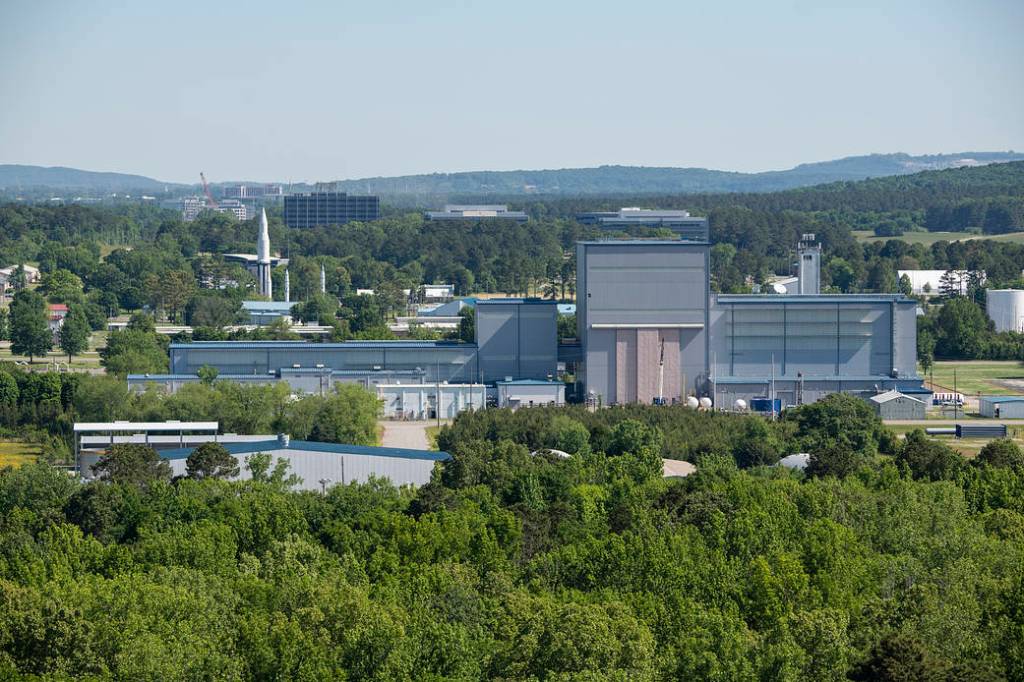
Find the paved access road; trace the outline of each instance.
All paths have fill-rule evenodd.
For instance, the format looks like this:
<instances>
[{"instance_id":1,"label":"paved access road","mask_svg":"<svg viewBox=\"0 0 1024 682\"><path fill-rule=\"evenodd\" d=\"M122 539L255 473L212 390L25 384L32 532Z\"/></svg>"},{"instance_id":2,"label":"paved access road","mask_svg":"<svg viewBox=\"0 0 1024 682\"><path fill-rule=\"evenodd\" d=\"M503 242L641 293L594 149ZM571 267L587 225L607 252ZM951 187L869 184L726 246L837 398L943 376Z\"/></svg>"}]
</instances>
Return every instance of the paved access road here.
<instances>
[{"instance_id":1,"label":"paved access road","mask_svg":"<svg viewBox=\"0 0 1024 682\"><path fill-rule=\"evenodd\" d=\"M426 431L429 426L437 424L433 421L382 421L378 423L383 427L382 446L387 447L427 450L432 449Z\"/></svg>"}]
</instances>

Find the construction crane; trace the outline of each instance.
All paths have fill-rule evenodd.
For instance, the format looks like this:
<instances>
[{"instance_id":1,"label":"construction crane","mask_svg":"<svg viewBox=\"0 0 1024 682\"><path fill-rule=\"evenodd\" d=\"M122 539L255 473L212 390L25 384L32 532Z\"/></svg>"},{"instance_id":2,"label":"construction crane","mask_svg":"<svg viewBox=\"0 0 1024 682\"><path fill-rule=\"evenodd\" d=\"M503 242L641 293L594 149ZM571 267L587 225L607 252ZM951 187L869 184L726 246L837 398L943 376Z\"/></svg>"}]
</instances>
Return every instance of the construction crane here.
<instances>
[{"instance_id":1,"label":"construction crane","mask_svg":"<svg viewBox=\"0 0 1024 682\"><path fill-rule=\"evenodd\" d=\"M205 177L202 171L200 175L204 192L207 200L207 206L210 208L216 209L218 206L217 202L215 201L209 188Z\"/></svg>"}]
</instances>

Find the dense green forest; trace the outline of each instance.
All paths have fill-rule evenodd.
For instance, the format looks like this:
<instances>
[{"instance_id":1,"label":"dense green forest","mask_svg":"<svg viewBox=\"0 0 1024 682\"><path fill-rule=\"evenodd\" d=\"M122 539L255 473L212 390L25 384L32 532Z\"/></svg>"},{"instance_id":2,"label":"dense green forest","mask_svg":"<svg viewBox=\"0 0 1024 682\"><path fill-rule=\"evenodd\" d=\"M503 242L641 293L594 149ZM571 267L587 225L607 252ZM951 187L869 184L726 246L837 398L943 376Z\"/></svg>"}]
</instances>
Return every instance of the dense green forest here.
<instances>
[{"instance_id":1,"label":"dense green forest","mask_svg":"<svg viewBox=\"0 0 1024 682\"><path fill-rule=\"evenodd\" d=\"M287 433L298 439L371 445L377 443L376 422L378 406L375 397L354 385L339 385L336 391L325 396L310 395L295 400L286 384L252 386L218 380L214 371L205 371L201 382L185 386L172 395L153 389L140 392L131 392L122 376L77 373L28 371L11 363L0 363L0 437L16 436L40 445L43 459L50 462L71 463L74 442L71 428L75 422L97 422L124 421L149 422L170 420L187 421L216 421L224 433L261 434Z\"/></svg>"},{"instance_id":2,"label":"dense green forest","mask_svg":"<svg viewBox=\"0 0 1024 682\"><path fill-rule=\"evenodd\" d=\"M0 471L0 674L11 679L231 680L235 679L494 680L1024 680L1024 463L1017 447L998 440L971 465L916 433L901 444L889 437L861 400L838 398L800 409L781 424L674 409L532 410L463 415L441 435L453 456L421 490L397 489L382 481L333 487L324 494L289 492L287 473L253 460L254 481L229 483L208 472L174 480L143 453L112 453L105 482L80 484L44 464ZM772 467L737 468L731 436L755 428L807 447L814 455L808 475ZM682 480L661 478L660 454L692 439L703 443L696 474ZM567 459L531 450L555 446L572 454Z\"/></svg>"}]
</instances>

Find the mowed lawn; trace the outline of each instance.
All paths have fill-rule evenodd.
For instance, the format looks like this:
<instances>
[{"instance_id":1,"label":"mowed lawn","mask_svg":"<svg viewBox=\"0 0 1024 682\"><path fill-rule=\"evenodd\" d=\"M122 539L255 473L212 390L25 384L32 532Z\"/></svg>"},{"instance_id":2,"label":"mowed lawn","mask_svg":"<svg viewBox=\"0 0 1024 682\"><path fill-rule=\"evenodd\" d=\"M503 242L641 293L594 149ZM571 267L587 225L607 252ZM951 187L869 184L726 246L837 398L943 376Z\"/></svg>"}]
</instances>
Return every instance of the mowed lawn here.
<instances>
[{"instance_id":1,"label":"mowed lawn","mask_svg":"<svg viewBox=\"0 0 1024 682\"><path fill-rule=\"evenodd\" d=\"M8 466L17 467L35 461L39 453L39 446L18 441L2 441L0 444L0 468Z\"/></svg>"},{"instance_id":2,"label":"mowed lawn","mask_svg":"<svg viewBox=\"0 0 1024 682\"><path fill-rule=\"evenodd\" d=\"M1016 361L937 361L929 372L924 372L919 366L918 371L928 382L934 378L937 392L945 389L951 392L954 386L954 369L956 376L956 390L966 395L989 395L1024 394L1024 364ZM1006 380L1018 380L1022 382L1020 389L998 383Z\"/></svg>"},{"instance_id":3,"label":"mowed lawn","mask_svg":"<svg viewBox=\"0 0 1024 682\"><path fill-rule=\"evenodd\" d=\"M70 366L72 370L87 371L97 371L101 368L99 350L105 346L108 333L107 331L94 332L90 335L89 348L80 355L73 356ZM53 365L58 362L61 368L66 368L69 357L58 349L50 351L46 356L37 356L33 361L33 368L45 369L46 365ZM13 354L10 349L10 342L0 342L0 361L26 363L30 361L28 357Z\"/></svg>"},{"instance_id":4,"label":"mowed lawn","mask_svg":"<svg viewBox=\"0 0 1024 682\"><path fill-rule=\"evenodd\" d=\"M927 247L939 241L950 241L981 240L1020 243L1024 243L1024 232L1018 232L996 235L984 235L961 232L908 232L898 237L876 237L871 230L857 230L852 233L859 242L875 242L896 239L912 244L921 244Z\"/></svg>"}]
</instances>

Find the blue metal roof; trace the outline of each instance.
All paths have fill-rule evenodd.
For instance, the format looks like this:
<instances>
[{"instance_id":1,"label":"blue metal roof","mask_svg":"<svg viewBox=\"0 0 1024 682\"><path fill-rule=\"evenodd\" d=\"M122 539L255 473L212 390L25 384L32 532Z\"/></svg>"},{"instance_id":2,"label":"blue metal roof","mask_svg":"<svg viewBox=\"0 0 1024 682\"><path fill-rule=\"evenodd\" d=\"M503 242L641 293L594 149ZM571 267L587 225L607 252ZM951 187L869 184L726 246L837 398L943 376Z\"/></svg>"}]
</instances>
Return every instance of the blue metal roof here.
<instances>
[{"instance_id":1,"label":"blue metal roof","mask_svg":"<svg viewBox=\"0 0 1024 682\"><path fill-rule=\"evenodd\" d=\"M322 350L336 350L352 348L381 348L422 349L445 348L473 350L477 344L453 341L374 341L354 340L334 343L318 343L306 341L205 341L186 343L174 342L169 345L169 349L223 349L256 350L281 349L295 350L299 349Z\"/></svg>"},{"instance_id":2,"label":"blue metal roof","mask_svg":"<svg viewBox=\"0 0 1024 682\"><path fill-rule=\"evenodd\" d=\"M291 440L287 446L277 439L263 441L221 444L228 452L234 455L283 450L370 456L439 461L446 461L452 458L448 452L410 449L341 444ZM186 459L196 448L180 448L161 451L158 453L162 459Z\"/></svg>"},{"instance_id":3,"label":"blue metal roof","mask_svg":"<svg viewBox=\"0 0 1024 682\"><path fill-rule=\"evenodd\" d=\"M160 381L183 380L198 380L198 375L194 374L128 374L126 379L141 381L145 380ZM216 378L218 380L241 381L259 379L257 380L265 380L277 376L269 374L218 374Z\"/></svg>"},{"instance_id":4,"label":"blue metal roof","mask_svg":"<svg viewBox=\"0 0 1024 682\"><path fill-rule=\"evenodd\" d=\"M842 382L847 381L870 382L893 382L895 378L885 375L863 375L859 376L833 375L820 375L814 376L806 375L799 377L792 375L776 375L773 379L777 382L781 381L790 382L800 381L809 382ZM770 383L774 377L768 376L719 376L711 379L712 383L729 384L743 384L747 383L756 384ZM904 385L900 390L906 394L913 390ZM908 377L901 377L901 381L914 381Z\"/></svg>"},{"instance_id":5,"label":"blue metal roof","mask_svg":"<svg viewBox=\"0 0 1024 682\"><path fill-rule=\"evenodd\" d=\"M1020 395L991 395L989 396L982 396L981 399L994 403L1024 402L1024 396Z\"/></svg>"},{"instance_id":6,"label":"blue metal roof","mask_svg":"<svg viewBox=\"0 0 1024 682\"><path fill-rule=\"evenodd\" d=\"M868 303L891 302L917 303L912 299L907 298L901 294L824 294L810 295L788 294L718 294L716 300L720 303L736 304L795 303L805 304Z\"/></svg>"},{"instance_id":7,"label":"blue metal roof","mask_svg":"<svg viewBox=\"0 0 1024 682\"><path fill-rule=\"evenodd\" d=\"M476 305L501 304L512 304L535 305L541 304L552 305L556 305L556 301L543 299L534 297L528 298L502 298L478 299Z\"/></svg>"}]
</instances>

